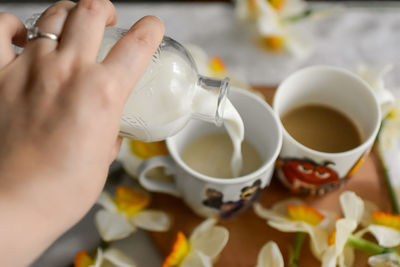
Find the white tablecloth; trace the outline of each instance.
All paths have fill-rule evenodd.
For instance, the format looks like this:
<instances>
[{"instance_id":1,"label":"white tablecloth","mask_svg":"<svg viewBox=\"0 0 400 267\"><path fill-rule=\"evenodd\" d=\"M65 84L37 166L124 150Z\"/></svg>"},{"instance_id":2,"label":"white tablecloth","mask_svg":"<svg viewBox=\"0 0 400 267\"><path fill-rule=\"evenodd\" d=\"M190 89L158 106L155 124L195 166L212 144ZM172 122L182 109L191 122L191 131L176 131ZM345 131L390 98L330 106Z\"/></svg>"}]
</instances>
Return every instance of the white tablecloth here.
<instances>
[{"instance_id":1,"label":"white tablecloth","mask_svg":"<svg viewBox=\"0 0 400 267\"><path fill-rule=\"evenodd\" d=\"M245 29L234 20L232 5L225 3L192 3L181 4L177 3L149 4L116 4L119 19L118 26L127 28L134 22L141 17L148 14L156 15L164 21L166 28L166 34L183 43L191 43L201 46L211 55L218 55L225 61L229 69L252 84L277 84L290 73L299 68L310 65L319 64L326 64L352 68L361 63L376 65L390 63L394 64L394 69L386 78L388 88L400 88L400 5L391 3L390 9L381 2L373 8L350 8L333 16L308 25L315 38L315 49L311 57L305 60L298 60L293 58L276 55L271 55L259 50L247 36ZM39 260L34 266L48 267L65 266L70 263L76 251L90 246L98 241L92 237L96 235L93 227L92 212L81 224L65 236L43 256ZM129 239L118 244L134 258L138 265L147 267L160 266L161 258L149 240L144 232L139 232ZM42 4L0 4L0 12L12 12L22 19L28 18L31 14L43 11L46 5Z\"/></svg>"}]
</instances>

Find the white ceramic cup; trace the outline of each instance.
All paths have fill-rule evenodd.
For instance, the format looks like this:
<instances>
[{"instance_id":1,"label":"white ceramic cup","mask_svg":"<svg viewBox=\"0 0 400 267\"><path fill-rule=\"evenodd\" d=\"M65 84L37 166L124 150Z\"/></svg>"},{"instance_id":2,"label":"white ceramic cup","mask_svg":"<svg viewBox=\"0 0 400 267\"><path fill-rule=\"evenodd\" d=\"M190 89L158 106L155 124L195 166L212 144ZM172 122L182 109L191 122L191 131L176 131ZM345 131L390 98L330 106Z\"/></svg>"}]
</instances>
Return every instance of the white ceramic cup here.
<instances>
[{"instance_id":1,"label":"white ceramic cup","mask_svg":"<svg viewBox=\"0 0 400 267\"><path fill-rule=\"evenodd\" d=\"M223 218L228 218L249 207L257 200L262 189L269 184L274 168L274 164L280 150L282 142L282 134L278 118L268 104L258 96L248 91L242 89L232 88L229 98L240 114L243 120L245 128L245 139L257 149L263 161L262 167L245 176L234 178L217 178L204 175L190 168L181 158L181 154L186 146L196 139L207 134L225 132L224 127L217 127L211 124L195 120L190 121L187 126L176 135L167 139L166 143L170 156L160 156L151 158L143 162L138 169L138 175L140 184L149 191L167 193L181 198L196 214L206 217L219 215ZM149 178L146 174L152 169L159 166L164 167L166 173L174 175L174 182L164 182Z\"/></svg>"},{"instance_id":2,"label":"white ceramic cup","mask_svg":"<svg viewBox=\"0 0 400 267\"><path fill-rule=\"evenodd\" d=\"M309 104L318 104L328 106L340 111L348 116L354 123L361 135L362 143L354 149L339 153L328 153L316 151L301 144L297 141L283 127L283 143L277 164L277 171L279 179L294 192L320 195L337 187L345 181L355 172L365 159L373 144L378 132L381 122L381 107L390 104L391 99L387 97L388 91L382 91L374 92L367 83L353 73L343 69L326 66L313 66L296 72L283 81L278 88L273 101L273 108L279 117L294 108Z\"/></svg>"}]
</instances>

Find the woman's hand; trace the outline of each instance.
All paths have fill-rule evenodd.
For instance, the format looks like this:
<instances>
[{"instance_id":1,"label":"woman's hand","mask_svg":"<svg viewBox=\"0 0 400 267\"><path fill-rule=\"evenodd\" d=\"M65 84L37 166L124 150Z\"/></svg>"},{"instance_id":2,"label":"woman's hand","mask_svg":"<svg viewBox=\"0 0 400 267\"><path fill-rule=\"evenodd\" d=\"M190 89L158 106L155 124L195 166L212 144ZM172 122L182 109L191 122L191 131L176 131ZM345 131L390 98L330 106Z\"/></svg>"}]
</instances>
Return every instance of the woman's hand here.
<instances>
[{"instance_id":1,"label":"woman's hand","mask_svg":"<svg viewBox=\"0 0 400 267\"><path fill-rule=\"evenodd\" d=\"M164 33L163 24L155 17L146 17L137 22L123 38L113 48L103 62L97 64L96 59L105 27L116 23L116 11L109 0L82 0L78 4L68 1L61 1L49 8L41 17L36 24L41 31L59 35L59 42L43 37L26 42L26 30L21 21L11 14L0 14L0 210L1 214L0 231L1 266L23 266L28 264L60 235L81 219L94 203L103 187L109 166L119 150L120 142L118 136L120 120L124 104L135 84L144 72ZM12 50L12 43L25 47L18 57Z\"/></svg>"}]
</instances>

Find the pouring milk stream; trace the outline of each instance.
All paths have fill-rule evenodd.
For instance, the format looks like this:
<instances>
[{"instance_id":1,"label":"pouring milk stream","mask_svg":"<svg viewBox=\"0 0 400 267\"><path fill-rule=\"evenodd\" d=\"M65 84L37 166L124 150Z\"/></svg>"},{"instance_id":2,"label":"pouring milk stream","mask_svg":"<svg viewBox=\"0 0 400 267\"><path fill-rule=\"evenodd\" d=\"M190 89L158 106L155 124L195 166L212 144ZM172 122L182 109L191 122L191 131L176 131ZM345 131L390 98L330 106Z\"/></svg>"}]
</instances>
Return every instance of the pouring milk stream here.
<instances>
[{"instance_id":1,"label":"pouring milk stream","mask_svg":"<svg viewBox=\"0 0 400 267\"><path fill-rule=\"evenodd\" d=\"M190 118L195 118L211 122L219 125L223 123L231 139L233 146L233 153L231 161L231 166L233 177L239 177L242 167L242 160L241 145L244 138L244 124L239 114L227 97L229 86L229 79L221 80L208 78L198 74L194 61L185 48L175 41L168 37L164 37L145 73L135 87L128 99L123 111L120 134L125 137L149 142L161 140L173 135L183 128ZM127 32L118 28L107 28L103 40L98 57L98 61L102 61L115 43Z\"/></svg>"}]
</instances>

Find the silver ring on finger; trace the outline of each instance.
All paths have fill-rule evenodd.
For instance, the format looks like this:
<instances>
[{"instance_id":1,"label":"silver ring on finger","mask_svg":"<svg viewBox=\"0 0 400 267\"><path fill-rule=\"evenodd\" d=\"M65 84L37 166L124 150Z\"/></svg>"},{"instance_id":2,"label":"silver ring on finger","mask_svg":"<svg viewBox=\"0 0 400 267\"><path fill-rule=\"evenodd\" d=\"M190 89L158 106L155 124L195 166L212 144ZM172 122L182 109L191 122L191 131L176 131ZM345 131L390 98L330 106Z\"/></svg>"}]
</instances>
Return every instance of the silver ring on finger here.
<instances>
[{"instance_id":1,"label":"silver ring on finger","mask_svg":"<svg viewBox=\"0 0 400 267\"><path fill-rule=\"evenodd\" d=\"M55 34L42 31L37 27L35 26L31 27L30 26L27 30L27 41L36 40L34 39L42 38L46 38L57 42L59 41L59 37L56 35Z\"/></svg>"}]
</instances>

